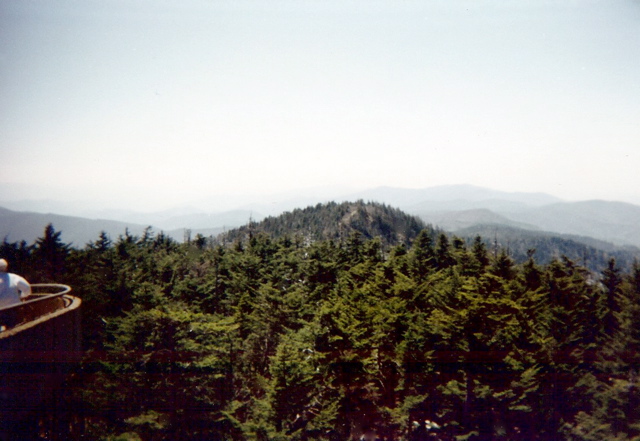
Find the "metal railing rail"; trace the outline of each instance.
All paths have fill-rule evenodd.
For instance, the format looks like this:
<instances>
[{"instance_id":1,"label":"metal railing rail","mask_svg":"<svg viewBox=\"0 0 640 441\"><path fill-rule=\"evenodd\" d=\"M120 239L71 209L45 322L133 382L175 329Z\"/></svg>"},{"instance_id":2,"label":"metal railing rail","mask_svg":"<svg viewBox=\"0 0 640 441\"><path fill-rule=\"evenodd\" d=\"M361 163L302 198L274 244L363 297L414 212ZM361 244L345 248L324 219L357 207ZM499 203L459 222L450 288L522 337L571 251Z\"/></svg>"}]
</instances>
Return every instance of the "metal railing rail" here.
<instances>
[{"instance_id":1,"label":"metal railing rail","mask_svg":"<svg viewBox=\"0 0 640 441\"><path fill-rule=\"evenodd\" d=\"M71 299L65 299L63 296L71 291L70 286L59 284L31 284L32 294L27 299L22 302L0 308L0 336L3 331L7 331L18 326L66 307L71 303Z\"/></svg>"}]
</instances>

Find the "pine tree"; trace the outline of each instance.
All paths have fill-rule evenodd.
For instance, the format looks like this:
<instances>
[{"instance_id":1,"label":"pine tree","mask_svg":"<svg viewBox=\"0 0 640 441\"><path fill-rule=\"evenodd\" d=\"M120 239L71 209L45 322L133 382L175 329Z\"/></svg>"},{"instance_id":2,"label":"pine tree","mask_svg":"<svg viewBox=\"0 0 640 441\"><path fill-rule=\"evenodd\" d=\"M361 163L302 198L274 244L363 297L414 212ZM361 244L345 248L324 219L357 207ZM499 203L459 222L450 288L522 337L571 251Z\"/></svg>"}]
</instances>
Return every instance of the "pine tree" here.
<instances>
[{"instance_id":1,"label":"pine tree","mask_svg":"<svg viewBox=\"0 0 640 441\"><path fill-rule=\"evenodd\" d=\"M45 228L44 235L36 240L33 253L33 261L34 265L37 269L37 279L39 282L60 283L65 283L66 268L66 264L70 251L70 246L63 243L60 237L62 232L56 232L51 222Z\"/></svg>"},{"instance_id":2,"label":"pine tree","mask_svg":"<svg viewBox=\"0 0 640 441\"><path fill-rule=\"evenodd\" d=\"M616 330L617 325L615 317L616 313L619 312L618 303L619 290L622 280L620 273L620 269L616 266L616 262L614 258L611 258L606 269L602 271L602 283L605 289L606 309L604 317L605 332L610 335L614 333Z\"/></svg>"},{"instance_id":3,"label":"pine tree","mask_svg":"<svg viewBox=\"0 0 640 441\"><path fill-rule=\"evenodd\" d=\"M435 248L435 254L437 266L440 270L448 268L456 263L451 253L450 245L448 236L444 233L439 234Z\"/></svg>"},{"instance_id":4,"label":"pine tree","mask_svg":"<svg viewBox=\"0 0 640 441\"><path fill-rule=\"evenodd\" d=\"M433 242L430 231L426 229L422 229L414 241L411 250L411 263L414 277L419 281L423 281L428 275L432 271L436 268L436 255L433 246Z\"/></svg>"}]
</instances>

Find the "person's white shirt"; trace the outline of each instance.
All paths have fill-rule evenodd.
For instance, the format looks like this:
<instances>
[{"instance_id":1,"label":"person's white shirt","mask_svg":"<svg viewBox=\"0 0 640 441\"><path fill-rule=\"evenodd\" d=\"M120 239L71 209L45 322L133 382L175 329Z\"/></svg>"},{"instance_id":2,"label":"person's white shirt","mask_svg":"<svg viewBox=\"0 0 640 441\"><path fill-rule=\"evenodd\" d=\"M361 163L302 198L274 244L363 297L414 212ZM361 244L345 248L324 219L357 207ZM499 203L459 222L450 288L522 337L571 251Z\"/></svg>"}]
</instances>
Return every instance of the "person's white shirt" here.
<instances>
[{"instance_id":1,"label":"person's white shirt","mask_svg":"<svg viewBox=\"0 0 640 441\"><path fill-rule=\"evenodd\" d=\"M21 299L28 297L31 293L31 288L28 282L20 276L10 273L0 273L0 307L8 306L13 304L20 303Z\"/></svg>"}]
</instances>

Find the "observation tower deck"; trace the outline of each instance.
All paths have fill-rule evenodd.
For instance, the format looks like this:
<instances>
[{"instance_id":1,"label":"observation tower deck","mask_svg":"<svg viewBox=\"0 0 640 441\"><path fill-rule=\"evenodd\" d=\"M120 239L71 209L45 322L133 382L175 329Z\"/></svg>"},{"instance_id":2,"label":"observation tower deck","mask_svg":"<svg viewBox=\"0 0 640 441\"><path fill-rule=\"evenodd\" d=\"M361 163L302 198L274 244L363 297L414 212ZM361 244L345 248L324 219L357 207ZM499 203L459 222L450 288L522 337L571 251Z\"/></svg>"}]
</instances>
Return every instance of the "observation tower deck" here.
<instances>
[{"instance_id":1,"label":"observation tower deck","mask_svg":"<svg viewBox=\"0 0 640 441\"><path fill-rule=\"evenodd\" d=\"M55 431L57 405L66 376L81 359L81 336L80 299L69 295L71 288L65 285L53 284L33 284L31 296L26 301L0 309L0 441L31 439L38 430L49 432ZM54 433L44 434L45 439L56 439ZM34 424L41 428L34 431Z\"/></svg>"}]
</instances>

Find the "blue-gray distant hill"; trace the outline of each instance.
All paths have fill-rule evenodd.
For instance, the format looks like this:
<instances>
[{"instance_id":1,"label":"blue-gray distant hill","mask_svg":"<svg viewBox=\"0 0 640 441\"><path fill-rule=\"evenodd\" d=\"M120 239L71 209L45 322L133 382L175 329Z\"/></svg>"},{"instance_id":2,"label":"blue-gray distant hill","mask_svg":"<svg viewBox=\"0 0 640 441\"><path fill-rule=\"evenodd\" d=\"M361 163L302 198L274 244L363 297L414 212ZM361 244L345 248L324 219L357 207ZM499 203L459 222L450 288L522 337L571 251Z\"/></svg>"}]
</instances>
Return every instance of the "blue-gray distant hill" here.
<instances>
[{"instance_id":1,"label":"blue-gray distant hill","mask_svg":"<svg viewBox=\"0 0 640 441\"><path fill-rule=\"evenodd\" d=\"M538 263L547 263L555 259L567 258L596 272L603 270L611 258L615 258L617 263L621 268L630 269L634 261L640 259L640 248L629 245L622 246L590 237L531 230L498 224L482 224L456 230L455 235L465 239L468 243L477 236L481 236L488 249L494 252L501 249L506 249L508 253L516 262L523 263L528 259L529 253L535 251L533 255Z\"/></svg>"},{"instance_id":2,"label":"blue-gray distant hill","mask_svg":"<svg viewBox=\"0 0 640 441\"><path fill-rule=\"evenodd\" d=\"M352 194L347 197L352 200L359 199L367 201L375 201L389 204L411 213L458 210L467 210L483 208L505 210L515 210L546 205L561 202L559 198L543 193L509 192L500 191L471 185L448 185L417 189L409 189L389 187L380 187Z\"/></svg>"},{"instance_id":3,"label":"blue-gray distant hill","mask_svg":"<svg viewBox=\"0 0 640 441\"><path fill-rule=\"evenodd\" d=\"M640 206L622 202L595 200L590 201L556 203L507 215L508 219L532 224L543 230L566 234L588 236L622 245L627 244L640 246Z\"/></svg>"},{"instance_id":4,"label":"blue-gray distant hill","mask_svg":"<svg viewBox=\"0 0 640 441\"><path fill-rule=\"evenodd\" d=\"M128 230L130 234L140 236L148 226L155 232L161 231L177 241L182 241L187 235L194 239L199 234L205 237L215 236L228 229L248 222L253 216L252 212L239 210L212 214L198 213L181 215L177 214L167 215L161 212L156 216L152 213L147 214L133 213L131 217L142 222L113 220L109 219L95 219L73 216L68 216L50 213L42 213L15 211L0 207L0 240L5 239L9 242L16 242L25 241L31 244L37 238L42 236L45 226L51 222L57 231L61 231L61 238L64 242L80 248L89 242L97 239L101 231L105 231L113 240ZM122 217L126 218L125 212Z\"/></svg>"},{"instance_id":5,"label":"blue-gray distant hill","mask_svg":"<svg viewBox=\"0 0 640 441\"><path fill-rule=\"evenodd\" d=\"M89 219L77 217L38 213L13 211L0 207L0 239L9 242L19 242L24 240L29 244L33 243L38 237L42 237L46 225L50 223L54 226L55 230L61 232L61 240L65 243L80 248L89 242L97 240L102 230L114 239L124 234L127 228L132 235L139 235L143 233L145 226L129 223L98 219Z\"/></svg>"},{"instance_id":6,"label":"blue-gray distant hill","mask_svg":"<svg viewBox=\"0 0 640 441\"><path fill-rule=\"evenodd\" d=\"M640 246L640 206L622 202L597 200L574 202L568 202L544 193L505 192L469 185L452 185L418 189L407 189L382 187L357 193L351 196L363 199L386 203L399 208L410 214L418 216L427 223L431 223L451 231L489 223L518 228L590 237L620 245L629 245Z\"/></svg>"},{"instance_id":7,"label":"blue-gray distant hill","mask_svg":"<svg viewBox=\"0 0 640 441\"><path fill-rule=\"evenodd\" d=\"M456 232L461 229L472 227L476 225L501 225L507 227L519 228L525 230L540 230L538 227L529 223L514 221L503 215L498 214L488 209L475 209L456 211L448 211L425 213L420 218L427 223L437 225L446 231Z\"/></svg>"},{"instance_id":8,"label":"blue-gray distant hill","mask_svg":"<svg viewBox=\"0 0 640 441\"><path fill-rule=\"evenodd\" d=\"M496 209L438 210L414 212L408 212L417 215L425 222L436 224L449 231L455 231L476 225L493 224L536 231L543 231L589 237L623 246L627 245L640 246L640 206L626 203L609 201L584 201L580 202L565 202L516 210L502 210Z\"/></svg>"}]
</instances>

